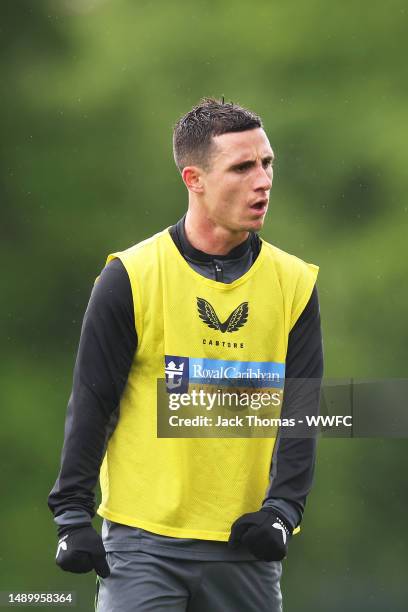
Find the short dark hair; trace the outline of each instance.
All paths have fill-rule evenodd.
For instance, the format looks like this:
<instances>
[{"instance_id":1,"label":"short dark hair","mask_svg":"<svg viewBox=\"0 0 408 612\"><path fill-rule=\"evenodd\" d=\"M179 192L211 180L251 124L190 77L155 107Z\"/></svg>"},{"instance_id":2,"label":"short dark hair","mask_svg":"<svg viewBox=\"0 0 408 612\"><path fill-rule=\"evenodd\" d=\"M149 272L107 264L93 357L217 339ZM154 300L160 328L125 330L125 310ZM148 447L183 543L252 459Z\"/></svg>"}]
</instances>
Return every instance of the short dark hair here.
<instances>
[{"instance_id":1,"label":"short dark hair","mask_svg":"<svg viewBox=\"0 0 408 612\"><path fill-rule=\"evenodd\" d=\"M261 118L251 111L232 102L228 103L211 97L205 97L186 114L177 121L173 133L173 151L175 162L180 171L187 165L198 165L208 170L210 164L212 137L231 132L238 132L263 127Z\"/></svg>"}]
</instances>

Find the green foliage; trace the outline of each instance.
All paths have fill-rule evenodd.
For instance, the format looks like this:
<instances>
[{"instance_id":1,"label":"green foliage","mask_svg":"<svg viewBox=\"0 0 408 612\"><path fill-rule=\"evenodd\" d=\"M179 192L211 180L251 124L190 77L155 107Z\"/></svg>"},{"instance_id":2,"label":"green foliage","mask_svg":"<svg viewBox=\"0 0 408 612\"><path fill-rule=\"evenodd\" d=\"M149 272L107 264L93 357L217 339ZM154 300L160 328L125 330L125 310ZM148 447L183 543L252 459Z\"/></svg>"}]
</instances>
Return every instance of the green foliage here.
<instances>
[{"instance_id":1,"label":"green foliage","mask_svg":"<svg viewBox=\"0 0 408 612\"><path fill-rule=\"evenodd\" d=\"M53 566L55 536L45 499L56 475L63 432L63 420L82 317L93 282L109 252L128 246L175 222L185 211L187 196L172 160L171 134L174 121L203 95L216 95L248 106L261 114L278 160L269 216L263 236L278 246L320 266L319 288L324 332L327 377L404 377L406 348L403 333L407 296L405 251L408 213L406 202L408 152L404 136L408 93L405 67L407 11L403 1L326 3L321 0L290 2L168 2L88 0L22 1L0 4L2 93L0 106L3 124L0 160L2 207L1 240L4 336L2 463L4 480L1 519L6 529L0 561L0 589L75 589L81 594L78 610L90 609L94 578L64 575ZM285 568L284 584L287 610L406 610L406 542L403 519L407 499L402 472L406 449L406 441L323 440L320 449L315 488L310 498L302 534L295 541Z\"/></svg>"}]
</instances>

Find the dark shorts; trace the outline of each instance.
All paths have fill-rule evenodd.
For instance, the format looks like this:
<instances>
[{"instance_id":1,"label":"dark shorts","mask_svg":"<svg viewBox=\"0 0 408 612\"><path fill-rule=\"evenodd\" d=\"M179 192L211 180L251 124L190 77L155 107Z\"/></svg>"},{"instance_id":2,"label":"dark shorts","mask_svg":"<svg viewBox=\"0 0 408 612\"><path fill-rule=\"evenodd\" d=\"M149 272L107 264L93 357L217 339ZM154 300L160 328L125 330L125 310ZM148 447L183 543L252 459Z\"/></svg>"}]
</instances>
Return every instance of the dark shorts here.
<instances>
[{"instance_id":1,"label":"dark shorts","mask_svg":"<svg viewBox=\"0 0 408 612\"><path fill-rule=\"evenodd\" d=\"M280 585L282 567L280 562L248 561L194 561L154 555L144 552L107 552L107 559L112 574L106 579L97 579L96 612L282 612L282 599Z\"/></svg>"}]
</instances>

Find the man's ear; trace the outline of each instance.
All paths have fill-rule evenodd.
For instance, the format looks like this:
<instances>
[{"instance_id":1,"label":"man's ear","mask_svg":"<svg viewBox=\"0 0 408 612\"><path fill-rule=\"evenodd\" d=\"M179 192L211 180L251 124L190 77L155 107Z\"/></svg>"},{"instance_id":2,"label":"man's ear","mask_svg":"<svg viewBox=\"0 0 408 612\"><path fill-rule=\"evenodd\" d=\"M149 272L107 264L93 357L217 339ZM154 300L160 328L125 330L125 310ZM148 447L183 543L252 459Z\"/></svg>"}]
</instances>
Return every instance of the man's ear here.
<instances>
[{"instance_id":1,"label":"man's ear","mask_svg":"<svg viewBox=\"0 0 408 612\"><path fill-rule=\"evenodd\" d=\"M203 192L203 180L202 171L199 167L195 166L186 166L182 171L182 179L188 190L198 194Z\"/></svg>"}]
</instances>

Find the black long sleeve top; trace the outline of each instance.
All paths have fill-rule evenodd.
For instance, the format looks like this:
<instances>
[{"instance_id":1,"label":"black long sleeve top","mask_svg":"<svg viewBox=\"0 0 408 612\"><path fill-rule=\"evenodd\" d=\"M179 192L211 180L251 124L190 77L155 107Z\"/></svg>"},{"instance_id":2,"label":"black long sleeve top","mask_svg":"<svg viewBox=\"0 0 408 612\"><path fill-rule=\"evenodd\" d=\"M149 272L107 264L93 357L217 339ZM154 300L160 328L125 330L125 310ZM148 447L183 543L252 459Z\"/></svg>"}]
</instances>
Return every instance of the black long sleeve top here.
<instances>
[{"instance_id":1,"label":"black long sleeve top","mask_svg":"<svg viewBox=\"0 0 408 612\"><path fill-rule=\"evenodd\" d=\"M95 499L94 492L107 442L118 417L118 408L137 346L133 301L129 278L123 265L118 258L106 265L94 286L84 318L74 372L72 392L68 403L60 472L48 499L49 506L58 524L81 522L91 519L95 513ZM306 499L312 484L316 450L316 443L314 438L289 438L279 437L275 446L270 482L263 505L272 507L294 527L301 521ZM323 361L318 294L315 286L310 299L289 335L285 374L287 379L303 378L322 379ZM230 283L244 274L252 265L260 252L261 242L257 234L251 233L246 241L224 256L213 256L197 250L189 243L184 233L184 217L169 230L176 245L189 264L199 273L220 282ZM296 408L296 397L283 402L282 417L292 414ZM318 396L312 400L311 412L317 412Z\"/></svg>"}]
</instances>

